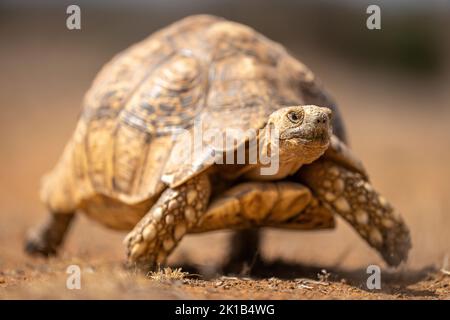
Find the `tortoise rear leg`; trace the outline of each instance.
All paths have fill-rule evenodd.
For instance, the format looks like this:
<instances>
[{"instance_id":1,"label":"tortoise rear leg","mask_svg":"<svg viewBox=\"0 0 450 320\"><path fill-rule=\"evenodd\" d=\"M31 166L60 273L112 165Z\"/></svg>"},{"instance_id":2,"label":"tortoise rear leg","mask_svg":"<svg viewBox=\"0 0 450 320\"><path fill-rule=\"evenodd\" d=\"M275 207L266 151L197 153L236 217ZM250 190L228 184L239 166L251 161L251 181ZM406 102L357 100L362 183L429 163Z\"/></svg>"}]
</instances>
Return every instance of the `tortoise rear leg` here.
<instances>
[{"instance_id":1,"label":"tortoise rear leg","mask_svg":"<svg viewBox=\"0 0 450 320\"><path fill-rule=\"evenodd\" d=\"M25 251L29 254L33 255L50 256L55 255L58 249L61 245L75 215L74 213L55 213L51 212L45 221L36 228L31 230L27 235L25 243Z\"/></svg>"},{"instance_id":2,"label":"tortoise rear leg","mask_svg":"<svg viewBox=\"0 0 450 320\"><path fill-rule=\"evenodd\" d=\"M74 144L69 142L60 161L53 171L45 176L42 182L40 193L40 198L44 205L48 208L49 214L44 222L29 232L28 233L25 240L25 251L30 254L49 256L56 254L57 250L61 245L69 228L78 208L78 202L74 192L75 188L76 189L81 187L77 185L77 181L74 177L73 150Z\"/></svg>"},{"instance_id":3,"label":"tortoise rear leg","mask_svg":"<svg viewBox=\"0 0 450 320\"><path fill-rule=\"evenodd\" d=\"M407 259L411 243L409 231L403 220L390 204L376 191L367 179L361 173L350 170L334 162L325 160L320 160L298 170L299 179L310 187L319 199L331 207L356 229L360 236L379 252L387 263L392 266L396 266Z\"/></svg>"},{"instance_id":4,"label":"tortoise rear leg","mask_svg":"<svg viewBox=\"0 0 450 320\"><path fill-rule=\"evenodd\" d=\"M261 235L259 230L256 228L251 228L249 229L235 231L232 235L230 241L230 249L229 256L226 262L225 270L228 272L235 272L240 273L248 268L261 261L260 250Z\"/></svg>"},{"instance_id":5,"label":"tortoise rear leg","mask_svg":"<svg viewBox=\"0 0 450 320\"><path fill-rule=\"evenodd\" d=\"M127 255L129 264L135 264L144 269L150 269L160 264L164 264L167 258L187 231L198 223L198 219L206 210L209 200L211 189L209 178L205 173L191 179L179 187L166 189L150 210L127 236L124 241L127 248Z\"/></svg>"}]
</instances>

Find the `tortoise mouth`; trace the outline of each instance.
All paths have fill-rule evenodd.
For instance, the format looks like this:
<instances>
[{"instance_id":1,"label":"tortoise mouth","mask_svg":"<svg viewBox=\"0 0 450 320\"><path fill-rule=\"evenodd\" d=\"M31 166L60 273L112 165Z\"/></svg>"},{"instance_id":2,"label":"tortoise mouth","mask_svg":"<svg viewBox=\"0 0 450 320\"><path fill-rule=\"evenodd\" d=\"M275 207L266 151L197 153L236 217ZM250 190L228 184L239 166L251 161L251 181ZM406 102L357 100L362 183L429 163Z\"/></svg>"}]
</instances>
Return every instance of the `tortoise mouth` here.
<instances>
[{"instance_id":1,"label":"tortoise mouth","mask_svg":"<svg viewBox=\"0 0 450 320\"><path fill-rule=\"evenodd\" d=\"M329 144L331 134L330 136L329 130L314 130L307 132L303 130L290 131L289 134L280 136L280 140L296 140L302 144L306 146L315 147L322 147Z\"/></svg>"}]
</instances>

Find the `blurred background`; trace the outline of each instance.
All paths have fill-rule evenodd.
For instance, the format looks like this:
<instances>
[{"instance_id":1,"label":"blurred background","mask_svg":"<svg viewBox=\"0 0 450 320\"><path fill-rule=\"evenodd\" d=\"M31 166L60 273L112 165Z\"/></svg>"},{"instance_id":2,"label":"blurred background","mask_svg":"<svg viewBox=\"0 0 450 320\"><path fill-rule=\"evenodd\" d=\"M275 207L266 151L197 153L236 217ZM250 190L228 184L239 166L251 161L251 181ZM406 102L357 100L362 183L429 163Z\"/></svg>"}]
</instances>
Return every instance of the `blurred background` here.
<instances>
[{"instance_id":1,"label":"blurred background","mask_svg":"<svg viewBox=\"0 0 450 320\"><path fill-rule=\"evenodd\" d=\"M374 184L402 213L412 232L413 248L406 268L416 269L431 265L441 266L450 249L450 8L449 1L335 1L205 0L49 1L2 0L0 7L0 270L29 262L22 252L22 239L28 227L42 220L46 213L38 198L39 181L42 175L53 167L75 126L83 95L101 66L115 54L170 23L191 14L210 13L246 24L287 47L290 52L311 68L337 100L345 119L352 147L367 166ZM262 254L267 260L281 259L298 263L344 268L360 268L382 260L340 219L336 230L304 233L269 230L264 234ZM107 261L123 261L122 234L111 231L80 217L70 234L63 255L90 257ZM220 263L226 253L228 232L189 236L172 257L172 262L187 261L204 266ZM74 3L81 7L81 30L67 30L66 25L66 7ZM378 4L381 9L381 30L367 30L366 24L368 4Z\"/></svg>"}]
</instances>

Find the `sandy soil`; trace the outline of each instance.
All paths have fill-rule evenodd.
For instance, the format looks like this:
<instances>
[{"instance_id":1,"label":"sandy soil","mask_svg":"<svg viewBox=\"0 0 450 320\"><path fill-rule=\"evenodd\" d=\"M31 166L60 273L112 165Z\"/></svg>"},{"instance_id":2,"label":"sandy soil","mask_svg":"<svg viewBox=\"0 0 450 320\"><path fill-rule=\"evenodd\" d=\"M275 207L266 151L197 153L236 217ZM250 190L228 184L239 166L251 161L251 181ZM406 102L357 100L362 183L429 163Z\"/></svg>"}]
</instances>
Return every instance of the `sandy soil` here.
<instances>
[{"instance_id":1,"label":"sandy soil","mask_svg":"<svg viewBox=\"0 0 450 320\"><path fill-rule=\"evenodd\" d=\"M224 275L220 268L227 254L229 233L225 232L187 237L170 260L170 266L180 266L192 275L177 281L154 281L123 267L124 254L121 241L124 234L112 232L83 217L79 218L69 236L60 257L48 260L29 258L22 253L22 240L27 229L44 218L45 212L38 199L39 179L55 162L75 125L82 95L100 66L115 52L126 44L104 47L92 42L87 46L80 45L80 39L73 35L72 42L64 42L63 38L30 37L23 40L6 33L1 36L8 45L1 50L0 65L3 74L0 80L0 148L1 152L0 181L0 298L117 298L121 299L224 298L253 299L261 298L290 299L450 299L450 277L440 271L450 253L450 179L449 110L450 92L443 87L449 78L427 79L387 75L378 71L339 63L328 56L321 56L312 51L305 51L300 55L321 78L340 103L347 122L353 147L366 164L375 186L399 208L411 229L413 246L408 263L395 270L387 268L380 258L340 219L336 230L306 233L268 230L264 232L263 245L260 253L266 263L253 266L240 276ZM366 287L366 269L371 263L382 266L382 289L370 291ZM82 267L82 290L67 290L65 270L71 263ZM328 278L318 282L322 268L329 273Z\"/></svg>"}]
</instances>

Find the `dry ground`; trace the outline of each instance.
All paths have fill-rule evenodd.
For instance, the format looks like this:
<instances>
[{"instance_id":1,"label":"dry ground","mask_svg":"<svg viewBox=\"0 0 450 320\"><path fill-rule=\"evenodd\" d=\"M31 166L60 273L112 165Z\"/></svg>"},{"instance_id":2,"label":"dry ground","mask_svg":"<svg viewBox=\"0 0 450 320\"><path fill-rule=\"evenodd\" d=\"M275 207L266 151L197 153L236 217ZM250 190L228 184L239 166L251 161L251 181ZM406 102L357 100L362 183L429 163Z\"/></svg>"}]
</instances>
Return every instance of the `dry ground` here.
<instances>
[{"instance_id":1,"label":"dry ground","mask_svg":"<svg viewBox=\"0 0 450 320\"><path fill-rule=\"evenodd\" d=\"M450 120L448 78L424 79L411 76L390 76L373 69L363 69L306 51L300 55L321 78L340 103L347 123L353 147L366 164L375 186L400 209L411 229L413 246L408 263L397 270L389 270L374 252L340 219L337 230L307 233L266 230L261 253L267 264L253 266L250 275L224 278L219 268L226 255L228 234L224 232L186 237L169 262L195 275L177 281L156 281L123 268L122 234L112 232L82 217L78 219L59 258L49 260L31 259L22 253L22 242L26 229L44 218L45 212L38 199L39 178L53 165L74 128L82 95L98 69L118 48L102 48L94 42L84 46L79 43L41 37L17 39L10 33L2 33L2 40L9 45L1 49L0 103L0 299L21 298L223 298L253 299L258 298L295 299L450 299L450 278L439 271L450 254L450 150L448 125ZM366 266L376 263L382 266L382 290L374 291L365 290ZM72 263L82 267L82 290L70 291L65 288L66 269ZM322 268L331 274L326 281L316 282Z\"/></svg>"}]
</instances>

